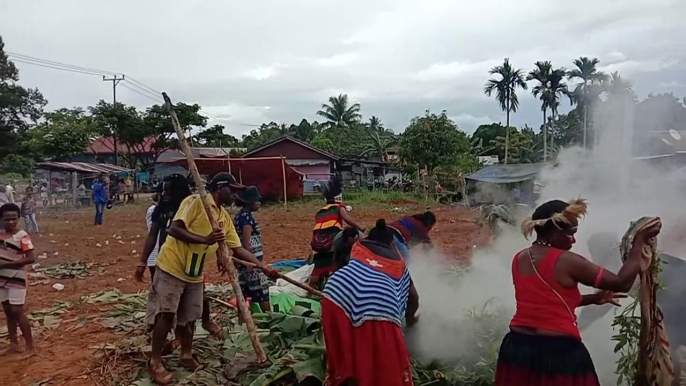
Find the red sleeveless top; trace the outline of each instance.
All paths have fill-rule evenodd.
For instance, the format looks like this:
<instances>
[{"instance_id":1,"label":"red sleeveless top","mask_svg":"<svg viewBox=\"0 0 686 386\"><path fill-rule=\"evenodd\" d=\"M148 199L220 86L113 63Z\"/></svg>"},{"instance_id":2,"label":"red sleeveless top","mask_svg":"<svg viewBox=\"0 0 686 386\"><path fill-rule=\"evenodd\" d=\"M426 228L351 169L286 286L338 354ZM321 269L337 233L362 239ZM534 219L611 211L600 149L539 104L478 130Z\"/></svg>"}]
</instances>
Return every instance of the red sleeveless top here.
<instances>
[{"instance_id":1,"label":"red sleeveless top","mask_svg":"<svg viewBox=\"0 0 686 386\"><path fill-rule=\"evenodd\" d=\"M523 253L528 254L524 258L529 259L528 252L523 251L514 256L512 267L512 273L515 290L516 306L516 312L510 324L511 327L523 327L556 332L582 339L577 326L575 310L580 304L582 297L578 287L572 288L566 288L559 284L555 277L555 266L560 256L564 251L552 248L549 253L537 264L536 269L541 277L534 272L530 275L522 275L519 271L516 258ZM541 279L545 280L546 284Z\"/></svg>"}]
</instances>

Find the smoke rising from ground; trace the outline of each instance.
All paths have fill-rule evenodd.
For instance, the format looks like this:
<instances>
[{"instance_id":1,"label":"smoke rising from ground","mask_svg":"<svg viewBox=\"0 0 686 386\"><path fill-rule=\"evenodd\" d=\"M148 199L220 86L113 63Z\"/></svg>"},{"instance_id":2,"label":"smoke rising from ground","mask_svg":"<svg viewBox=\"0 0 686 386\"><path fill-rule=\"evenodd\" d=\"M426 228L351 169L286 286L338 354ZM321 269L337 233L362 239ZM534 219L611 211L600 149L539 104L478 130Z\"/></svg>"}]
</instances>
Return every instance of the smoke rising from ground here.
<instances>
[{"instance_id":1,"label":"smoke rising from ground","mask_svg":"<svg viewBox=\"0 0 686 386\"><path fill-rule=\"evenodd\" d=\"M663 230L658 241L658 248L677 257L686 258L686 238L680 236L686 234L686 207L684 203L684 180L677 171L651 165L650 161L633 159L631 155L632 119L628 118L625 105L604 104L596 114L602 116L608 124L596 140L588 140L598 143L594 151L573 148L563 149L559 154L555 165L546 166L539 177L543 188L537 204L553 199L567 200L579 197L587 198L590 212L580 224L573 251L589 258L587 243L589 237L596 232L609 232L617 235L618 242L629 226L629 222L643 216L660 216L663 221ZM444 264L438 256L419 252L410 265L413 278L420 294L420 323L408 339L412 352L421 356L436 359L460 359L469 354L476 340L475 333L480 327L464 316L467 309L483 307L490 298L489 307L504 306L510 311L504 313L509 320L514 310L514 291L511 275L511 262L514 254L529 245L518 230L504 226L505 230L488 249L474 250L471 269L457 279L444 272ZM583 340L591 353L602 384L612 385L616 383L615 369L618 356L614 352L612 317L622 310L617 309L582 332ZM582 293L590 293L592 289L581 286Z\"/></svg>"}]
</instances>

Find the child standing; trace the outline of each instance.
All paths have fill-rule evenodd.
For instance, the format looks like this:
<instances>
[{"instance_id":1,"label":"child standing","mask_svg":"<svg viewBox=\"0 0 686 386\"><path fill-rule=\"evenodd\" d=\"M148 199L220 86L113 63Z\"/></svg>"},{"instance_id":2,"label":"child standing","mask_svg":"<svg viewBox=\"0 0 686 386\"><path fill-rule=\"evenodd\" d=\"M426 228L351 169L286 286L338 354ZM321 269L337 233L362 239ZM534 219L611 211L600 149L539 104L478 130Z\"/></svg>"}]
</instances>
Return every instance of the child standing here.
<instances>
[{"instance_id":1,"label":"child standing","mask_svg":"<svg viewBox=\"0 0 686 386\"><path fill-rule=\"evenodd\" d=\"M25 226L24 230L29 233L32 226L36 234L40 231L37 223L35 214L36 204L33 188L29 186L25 189L25 194L22 200L22 205L21 210L23 218L24 218Z\"/></svg>"},{"instance_id":2,"label":"child standing","mask_svg":"<svg viewBox=\"0 0 686 386\"><path fill-rule=\"evenodd\" d=\"M0 229L0 301L6 317L10 346L0 355L20 352L18 342L17 327L20 328L25 341L27 353L33 354L35 350L30 323L26 315L24 308L26 297L26 283L25 266L31 264L35 261L32 242L29 235L25 231L17 229L20 216L20 208L15 204L6 204L0 207L0 214L4 221L4 229Z\"/></svg>"},{"instance_id":3,"label":"child standing","mask_svg":"<svg viewBox=\"0 0 686 386\"><path fill-rule=\"evenodd\" d=\"M252 213L259 210L261 197L256 186L250 186L243 190L234 203L241 208L234 218L234 226L244 248L252 253L259 261L263 261L263 246L260 228ZM250 298L251 302L258 303L263 312L270 312L269 282L265 274L261 270L246 267L242 265L238 265L239 280L243 294L246 299Z\"/></svg>"}]
</instances>

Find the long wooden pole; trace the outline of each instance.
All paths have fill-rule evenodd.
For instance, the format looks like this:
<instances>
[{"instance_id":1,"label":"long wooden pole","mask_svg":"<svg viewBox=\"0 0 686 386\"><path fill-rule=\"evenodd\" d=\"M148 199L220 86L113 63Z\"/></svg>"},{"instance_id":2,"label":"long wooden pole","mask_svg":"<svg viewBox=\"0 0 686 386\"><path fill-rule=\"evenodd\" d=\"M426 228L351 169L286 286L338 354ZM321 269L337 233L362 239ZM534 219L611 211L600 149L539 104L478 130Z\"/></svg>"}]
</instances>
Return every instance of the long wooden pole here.
<instances>
[{"instance_id":1,"label":"long wooden pole","mask_svg":"<svg viewBox=\"0 0 686 386\"><path fill-rule=\"evenodd\" d=\"M218 253L217 258L222 259L226 262L226 266L231 285L237 300L239 314L245 322L258 362L265 362L267 358L257 335L255 325L243 295L238 281L237 272L229 253L228 247L223 242L218 244ZM192 151L185 139L184 133L180 126L178 119L175 113L170 99L166 93L162 93L166 106L170 113L173 125L178 137L182 151L185 153L190 171L193 177L204 208L207 214L208 218L213 230L221 230L211 210L204 185L194 160Z\"/></svg>"},{"instance_id":2,"label":"long wooden pole","mask_svg":"<svg viewBox=\"0 0 686 386\"><path fill-rule=\"evenodd\" d=\"M277 277L284 280L289 283L302 289L310 293L318 296L323 297L323 293L320 291L313 288L306 284L299 282L296 280L284 275L280 273L277 273ZM253 263L240 260L235 260L235 262L241 265L252 268L257 267Z\"/></svg>"},{"instance_id":3,"label":"long wooden pole","mask_svg":"<svg viewBox=\"0 0 686 386\"><path fill-rule=\"evenodd\" d=\"M282 160L282 168L284 192L284 204L286 208L288 204L287 197L287 183L285 167L286 163L285 158L284 156L281 156Z\"/></svg>"}]
</instances>

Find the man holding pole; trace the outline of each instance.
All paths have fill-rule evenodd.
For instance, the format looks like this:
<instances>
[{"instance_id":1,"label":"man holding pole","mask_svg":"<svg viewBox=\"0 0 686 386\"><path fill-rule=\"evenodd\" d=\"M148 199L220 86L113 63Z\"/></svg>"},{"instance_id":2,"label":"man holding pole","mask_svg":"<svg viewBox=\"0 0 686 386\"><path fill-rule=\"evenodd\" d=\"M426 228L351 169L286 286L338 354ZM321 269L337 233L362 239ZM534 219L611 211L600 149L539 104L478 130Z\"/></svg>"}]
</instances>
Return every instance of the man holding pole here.
<instances>
[{"instance_id":1,"label":"man holding pole","mask_svg":"<svg viewBox=\"0 0 686 386\"><path fill-rule=\"evenodd\" d=\"M163 348L176 316L176 335L181 344L181 354L179 365L192 371L196 370L200 365L192 356L192 344L195 321L202 316L203 292L203 272L207 259L216 254L219 243L225 242L228 248L232 250L235 258L255 264L256 269L260 269L270 276L275 276L277 271L265 265L242 247L231 218L222 205L231 205L237 192L244 189L230 173L222 172L214 176L210 182L208 199L213 215L222 230L213 230L198 194L191 195L182 202L168 230L168 237L161 249L157 258L156 271L150 293L149 303L152 308L150 324L154 324L152 340L152 351L148 370L155 383L167 385L172 382L172 376L166 371L161 360ZM229 263L217 253L217 268L222 273L226 272Z\"/></svg>"}]
</instances>

